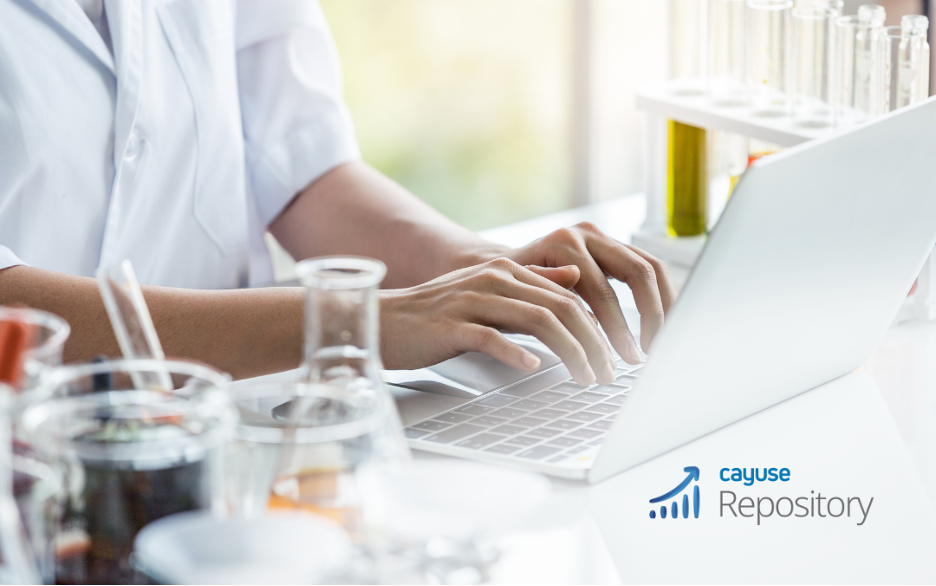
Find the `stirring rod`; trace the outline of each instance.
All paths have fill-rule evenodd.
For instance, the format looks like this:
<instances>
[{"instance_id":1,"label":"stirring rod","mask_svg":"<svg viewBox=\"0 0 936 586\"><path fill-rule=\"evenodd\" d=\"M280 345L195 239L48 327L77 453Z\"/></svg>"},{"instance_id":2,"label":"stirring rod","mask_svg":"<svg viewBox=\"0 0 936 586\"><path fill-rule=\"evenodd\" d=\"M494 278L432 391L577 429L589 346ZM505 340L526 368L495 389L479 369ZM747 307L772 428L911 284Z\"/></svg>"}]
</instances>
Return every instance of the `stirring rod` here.
<instances>
[{"instance_id":1,"label":"stirring rod","mask_svg":"<svg viewBox=\"0 0 936 586\"><path fill-rule=\"evenodd\" d=\"M128 359L147 359L164 360L165 356L160 343L141 289L129 260L126 259L113 265L99 267L97 274L97 282L119 346L124 357ZM144 372L136 371L130 373L135 388L170 391L174 388L168 372Z\"/></svg>"}]
</instances>

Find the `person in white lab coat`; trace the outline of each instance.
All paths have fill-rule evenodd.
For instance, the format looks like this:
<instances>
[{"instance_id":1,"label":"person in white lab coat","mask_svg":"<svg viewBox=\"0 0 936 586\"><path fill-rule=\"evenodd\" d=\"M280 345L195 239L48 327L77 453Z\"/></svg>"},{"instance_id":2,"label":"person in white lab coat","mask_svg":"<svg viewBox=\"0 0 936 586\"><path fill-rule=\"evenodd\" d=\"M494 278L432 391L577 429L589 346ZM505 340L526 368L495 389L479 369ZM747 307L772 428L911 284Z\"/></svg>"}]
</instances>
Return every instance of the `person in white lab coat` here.
<instances>
[{"instance_id":1,"label":"person in white lab coat","mask_svg":"<svg viewBox=\"0 0 936 586\"><path fill-rule=\"evenodd\" d=\"M618 352L632 363L640 357L605 274L629 284L642 314L642 346L648 347L676 296L663 265L645 252L610 239L588 224L561 230L518 250L497 246L460 227L360 160L351 119L341 96L340 67L321 7L312 0L0 0L0 304L23 303L60 314L73 325L66 360L119 354L92 276L98 266L129 258L134 264L167 354L201 359L241 378L296 367L301 357L302 291L294 288L243 288L270 282L273 276L263 234L268 229L296 259L340 253L379 257L390 269L380 298L382 340L382 354L387 368L416 368L471 350L482 351L525 371L537 367L537 358L503 337L499 329L535 334L564 359L579 382L612 380L612 358L594 320L568 288L573 287L589 304Z\"/></svg>"}]
</instances>

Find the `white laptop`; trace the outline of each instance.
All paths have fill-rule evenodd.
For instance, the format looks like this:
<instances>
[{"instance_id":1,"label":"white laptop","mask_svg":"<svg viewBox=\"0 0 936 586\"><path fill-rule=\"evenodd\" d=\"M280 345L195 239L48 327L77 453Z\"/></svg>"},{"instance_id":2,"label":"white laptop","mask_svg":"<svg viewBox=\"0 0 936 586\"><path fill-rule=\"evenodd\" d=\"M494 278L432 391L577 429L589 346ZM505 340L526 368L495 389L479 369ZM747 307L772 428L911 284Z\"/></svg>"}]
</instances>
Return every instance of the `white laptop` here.
<instances>
[{"instance_id":1,"label":"white laptop","mask_svg":"<svg viewBox=\"0 0 936 586\"><path fill-rule=\"evenodd\" d=\"M598 482L749 415L850 372L866 362L888 328L936 241L936 97L844 133L793 148L754 164L742 178L642 368L619 363L616 383L583 388L573 383L566 368L544 353L544 367L532 376L514 372L512 381L495 388L498 380L511 380L510 369L487 357L467 355L420 374L422 381L400 380L405 374L389 375L391 381L425 391L395 389L409 443L415 449L528 468L557 476Z\"/></svg>"}]
</instances>

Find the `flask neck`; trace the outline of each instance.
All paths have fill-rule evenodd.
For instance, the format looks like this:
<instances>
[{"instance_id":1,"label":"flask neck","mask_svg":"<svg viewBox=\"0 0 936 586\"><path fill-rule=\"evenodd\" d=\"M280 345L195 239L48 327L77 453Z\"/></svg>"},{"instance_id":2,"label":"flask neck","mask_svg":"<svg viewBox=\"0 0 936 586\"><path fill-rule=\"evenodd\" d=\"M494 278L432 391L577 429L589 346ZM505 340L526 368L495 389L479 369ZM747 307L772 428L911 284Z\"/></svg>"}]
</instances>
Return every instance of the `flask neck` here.
<instances>
[{"instance_id":1,"label":"flask neck","mask_svg":"<svg viewBox=\"0 0 936 586\"><path fill-rule=\"evenodd\" d=\"M297 266L306 289L305 318L304 369L308 382L326 383L331 381L366 378L378 379L381 366L379 347L379 328L377 287L385 272L383 264L374 260L350 257L333 257L304 261Z\"/></svg>"}]
</instances>

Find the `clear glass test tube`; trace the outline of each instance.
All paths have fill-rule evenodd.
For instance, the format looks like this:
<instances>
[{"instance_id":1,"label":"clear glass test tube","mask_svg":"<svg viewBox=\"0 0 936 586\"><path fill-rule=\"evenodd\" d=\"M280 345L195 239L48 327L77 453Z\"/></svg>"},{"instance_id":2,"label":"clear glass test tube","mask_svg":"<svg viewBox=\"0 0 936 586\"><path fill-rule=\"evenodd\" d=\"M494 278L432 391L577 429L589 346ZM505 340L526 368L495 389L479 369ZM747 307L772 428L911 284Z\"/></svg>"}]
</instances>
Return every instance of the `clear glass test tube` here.
<instances>
[{"instance_id":1,"label":"clear glass test tube","mask_svg":"<svg viewBox=\"0 0 936 586\"><path fill-rule=\"evenodd\" d=\"M747 0L747 40L746 44L748 57L747 76L751 104L755 115L767 117L782 117L790 114L790 100L788 94L791 82L790 56L793 0Z\"/></svg>"},{"instance_id":2,"label":"clear glass test tube","mask_svg":"<svg viewBox=\"0 0 936 586\"><path fill-rule=\"evenodd\" d=\"M882 6L869 4L860 6L857 15L838 17L835 23L836 48L834 53L833 106L836 127L844 127L863 122L871 118L874 114L875 102L878 98L874 88L879 86L878 77L881 58L879 33L883 25L886 14Z\"/></svg>"},{"instance_id":3,"label":"clear glass test tube","mask_svg":"<svg viewBox=\"0 0 936 586\"><path fill-rule=\"evenodd\" d=\"M834 11L836 17L843 15L844 5L844 0L813 0L812 7L823 9L830 9Z\"/></svg>"},{"instance_id":4,"label":"clear glass test tube","mask_svg":"<svg viewBox=\"0 0 936 586\"><path fill-rule=\"evenodd\" d=\"M706 91L706 14L707 0L669 0L670 68L670 88L673 93L680 95L700 95Z\"/></svg>"},{"instance_id":5,"label":"clear glass test tube","mask_svg":"<svg viewBox=\"0 0 936 586\"><path fill-rule=\"evenodd\" d=\"M879 93L875 102L874 115L880 115L920 101L928 95L929 49L926 39L928 28L928 21L925 16L907 15L902 20L900 25L883 28L880 36L881 74L881 82L878 88Z\"/></svg>"},{"instance_id":6,"label":"clear glass test tube","mask_svg":"<svg viewBox=\"0 0 936 586\"><path fill-rule=\"evenodd\" d=\"M708 13L709 28L708 33L708 52L709 56L708 71L708 91L714 104L724 106L739 106L747 103L748 95L745 84L745 23L746 11L745 0L709 0Z\"/></svg>"},{"instance_id":7,"label":"clear glass test tube","mask_svg":"<svg viewBox=\"0 0 936 586\"><path fill-rule=\"evenodd\" d=\"M795 9L793 13L793 81L792 92L794 124L805 127L821 128L833 126L833 116L830 96L835 10L827 8L808 7Z\"/></svg>"}]
</instances>

